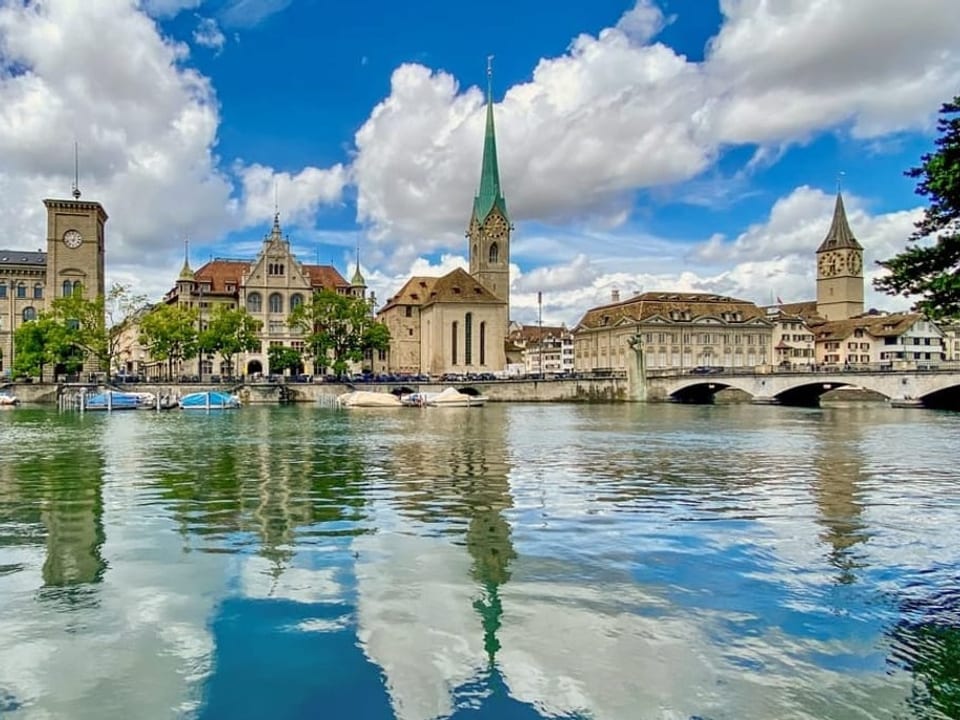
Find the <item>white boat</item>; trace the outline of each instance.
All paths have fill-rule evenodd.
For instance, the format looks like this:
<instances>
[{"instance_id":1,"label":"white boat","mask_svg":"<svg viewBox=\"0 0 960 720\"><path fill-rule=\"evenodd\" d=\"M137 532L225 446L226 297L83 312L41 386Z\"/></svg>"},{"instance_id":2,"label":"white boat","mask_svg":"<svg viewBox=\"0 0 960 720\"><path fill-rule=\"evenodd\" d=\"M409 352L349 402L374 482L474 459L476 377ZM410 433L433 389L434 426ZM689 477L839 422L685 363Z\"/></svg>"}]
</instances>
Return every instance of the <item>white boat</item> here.
<instances>
[{"instance_id":1,"label":"white boat","mask_svg":"<svg viewBox=\"0 0 960 720\"><path fill-rule=\"evenodd\" d=\"M16 396L4 392L0 392L0 407L12 407L18 405L19 401Z\"/></svg>"},{"instance_id":2,"label":"white boat","mask_svg":"<svg viewBox=\"0 0 960 720\"><path fill-rule=\"evenodd\" d=\"M441 392L415 392L404 396L402 400L403 405L415 407L476 407L484 405L487 401L487 397L482 395L473 395L461 392L452 387L448 387Z\"/></svg>"},{"instance_id":3,"label":"white boat","mask_svg":"<svg viewBox=\"0 0 960 720\"><path fill-rule=\"evenodd\" d=\"M337 397L337 402L338 406L347 408L368 407L386 408L387 407L402 407L401 400L392 394L385 392L375 392L358 390L342 394Z\"/></svg>"},{"instance_id":4,"label":"white boat","mask_svg":"<svg viewBox=\"0 0 960 720\"><path fill-rule=\"evenodd\" d=\"M185 395L180 399L179 404L182 409L199 409L203 410L220 409L233 409L241 407L240 399L236 396L231 394L219 391L200 391Z\"/></svg>"}]
</instances>

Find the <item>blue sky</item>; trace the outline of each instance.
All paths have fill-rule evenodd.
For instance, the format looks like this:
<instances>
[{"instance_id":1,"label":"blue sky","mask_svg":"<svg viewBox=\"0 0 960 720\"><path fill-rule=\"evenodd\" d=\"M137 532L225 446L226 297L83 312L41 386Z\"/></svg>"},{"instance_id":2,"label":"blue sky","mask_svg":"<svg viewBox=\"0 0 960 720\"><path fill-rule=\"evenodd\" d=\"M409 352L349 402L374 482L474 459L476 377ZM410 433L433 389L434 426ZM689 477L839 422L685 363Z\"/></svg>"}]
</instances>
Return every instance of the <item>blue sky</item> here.
<instances>
[{"instance_id":1,"label":"blue sky","mask_svg":"<svg viewBox=\"0 0 960 720\"><path fill-rule=\"evenodd\" d=\"M809 299L814 295L814 251L827 229L837 183L841 179L853 229L865 246L867 267L901 248L923 204L904 174L932 144L936 109L960 90L960 5L953 0L596 0L590 3L486 2L479 6L423 0L406 3L339 3L310 0L54 0L41 4L0 0L0 206L9 222L8 247L39 248L44 234L41 197L70 192L73 138L81 147L81 189L109 211L108 280L130 283L156 298L171 286L182 259L184 237L189 237L194 267L212 256L253 256L272 218L275 192L285 230L302 261L331 263L349 277L358 243L364 274L382 301L411 274L439 274L467 261L463 233L479 175L486 57L492 55L501 174L514 224L512 317L533 322L537 292L544 292L544 321L573 325L586 308L608 301L611 291L678 290L726 293L760 302ZM910 303L870 292L868 304L893 310Z\"/></svg>"}]
</instances>

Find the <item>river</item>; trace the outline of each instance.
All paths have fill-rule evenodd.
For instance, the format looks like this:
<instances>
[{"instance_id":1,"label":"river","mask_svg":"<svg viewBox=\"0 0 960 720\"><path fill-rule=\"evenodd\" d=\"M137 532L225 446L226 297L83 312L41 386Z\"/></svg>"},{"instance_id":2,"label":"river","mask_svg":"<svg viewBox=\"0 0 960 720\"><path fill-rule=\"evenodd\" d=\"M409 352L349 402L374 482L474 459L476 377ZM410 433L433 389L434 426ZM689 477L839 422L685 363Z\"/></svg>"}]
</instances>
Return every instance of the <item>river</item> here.
<instances>
[{"instance_id":1,"label":"river","mask_svg":"<svg viewBox=\"0 0 960 720\"><path fill-rule=\"evenodd\" d=\"M754 406L503 404L484 407L345 411L316 406L250 407L230 412L61 413L37 407L0 412L0 717L41 719L300 718L691 720L922 718L960 718L960 414L860 404L814 409Z\"/></svg>"}]
</instances>

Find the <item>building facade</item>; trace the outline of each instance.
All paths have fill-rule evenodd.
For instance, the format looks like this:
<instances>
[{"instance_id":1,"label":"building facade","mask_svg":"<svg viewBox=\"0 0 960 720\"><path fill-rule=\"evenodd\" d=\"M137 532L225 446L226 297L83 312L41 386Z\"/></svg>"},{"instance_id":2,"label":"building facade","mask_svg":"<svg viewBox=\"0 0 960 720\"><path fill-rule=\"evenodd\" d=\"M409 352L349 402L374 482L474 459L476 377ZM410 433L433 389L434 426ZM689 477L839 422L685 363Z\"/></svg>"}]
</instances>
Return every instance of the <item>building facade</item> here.
<instances>
[{"instance_id":1,"label":"building facade","mask_svg":"<svg viewBox=\"0 0 960 720\"><path fill-rule=\"evenodd\" d=\"M441 277L412 277L384 304L376 317L390 329L391 341L384 368L387 372L401 374L474 374L503 371L506 364L505 341L508 331L510 246L512 229L500 181L494 122L492 93L488 91L480 184L467 225L469 272L457 269Z\"/></svg>"},{"instance_id":2,"label":"building facade","mask_svg":"<svg viewBox=\"0 0 960 720\"><path fill-rule=\"evenodd\" d=\"M106 212L99 203L81 200L80 190L74 189L72 199L44 199L47 219L46 248L35 251L0 250L0 371L8 376L15 360L14 333L23 323L34 319L42 312L49 309L53 299L78 292L90 299L105 294L105 276L104 269Z\"/></svg>"},{"instance_id":3,"label":"building facade","mask_svg":"<svg viewBox=\"0 0 960 720\"><path fill-rule=\"evenodd\" d=\"M522 372L528 375L537 375L542 374L548 376L575 372L574 347L574 334L564 326L523 325L519 323L511 323L508 341L511 345L519 350L519 360L523 367Z\"/></svg>"},{"instance_id":4,"label":"building facade","mask_svg":"<svg viewBox=\"0 0 960 720\"><path fill-rule=\"evenodd\" d=\"M204 328L218 305L225 305L229 308L244 308L262 324L260 349L240 355L235 369L230 367L227 359L210 355L186 362L180 370L181 374L205 379L211 375L233 374L255 376L268 372L268 354L270 346L279 345L293 348L303 353L306 349L305 340L299 330L288 325L288 317L295 308L309 301L314 292L324 289L366 300L366 288L358 267L351 282L347 282L333 266L302 264L291 251L289 239L281 231L279 216L275 215L272 230L265 237L260 251L254 259L216 258L193 271L186 259L175 285L164 298L164 303L198 309L200 330Z\"/></svg>"},{"instance_id":5,"label":"building facade","mask_svg":"<svg viewBox=\"0 0 960 720\"><path fill-rule=\"evenodd\" d=\"M855 318L824 323L813 328L816 339L817 364L831 366L879 365L894 368L932 367L947 358L943 332L934 323L915 313L899 313L891 314L869 313Z\"/></svg>"},{"instance_id":6,"label":"building facade","mask_svg":"<svg viewBox=\"0 0 960 720\"><path fill-rule=\"evenodd\" d=\"M698 368L726 367L733 368L769 364L771 357L773 322L767 318L764 310L749 301L709 294L692 293L646 292L621 301L615 295L614 302L589 310L574 329L575 359L577 372L624 371L633 360L630 341L638 335L641 341L647 369L664 369L688 371Z\"/></svg>"}]
</instances>

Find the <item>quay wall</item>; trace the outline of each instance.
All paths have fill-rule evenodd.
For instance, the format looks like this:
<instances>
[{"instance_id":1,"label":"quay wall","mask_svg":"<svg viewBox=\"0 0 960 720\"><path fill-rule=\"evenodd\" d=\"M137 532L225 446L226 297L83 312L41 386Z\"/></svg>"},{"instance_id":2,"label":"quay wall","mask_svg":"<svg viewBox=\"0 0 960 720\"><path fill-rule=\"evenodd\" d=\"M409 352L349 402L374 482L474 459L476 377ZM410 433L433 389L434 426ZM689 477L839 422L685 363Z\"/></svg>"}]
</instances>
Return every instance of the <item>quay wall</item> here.
<instances>
[{"instance_id":1,"label":"quay wall","mask_svg":"<svg viewBox=\"0 0 960 720\"><path fill-rule=\"evenodd\" d=\"M627 379L623 378L593 378L587 379L487 381L466 381L454 383L250 383L239 385L211 385L199 383L180 384L172 383L140 383L111 387L128 391L141 391L174 397L204 390L218 390L238 393L245 404L276 404L282 402L295 402L331 404L336 396L352 390L362 390L388 393L402 389L406 391L439 392L450 386L487 396L490 402L603 402L626 401L630 398ZM76 393L83 389L89 392L101 391L104 387L91 384L13 383L4 386L5 391L13 394L24 404L56 404L61 393Z\"/></svg>"}]
</instances>

